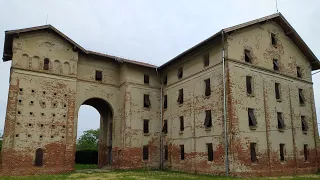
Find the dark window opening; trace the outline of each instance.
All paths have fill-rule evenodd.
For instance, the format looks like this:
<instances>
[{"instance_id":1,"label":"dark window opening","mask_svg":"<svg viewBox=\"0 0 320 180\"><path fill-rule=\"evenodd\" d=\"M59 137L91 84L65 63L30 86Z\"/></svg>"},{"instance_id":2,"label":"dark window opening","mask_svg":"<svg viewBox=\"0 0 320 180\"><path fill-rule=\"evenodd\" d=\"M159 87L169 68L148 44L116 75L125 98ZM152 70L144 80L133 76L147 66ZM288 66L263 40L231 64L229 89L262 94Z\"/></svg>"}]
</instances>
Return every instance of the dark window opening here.
<instances>
[{"instance_id":1,"label":"dark window opening","mask_svg":"<svg viewBox=\"0 0 320 180\"><path fill-rule=\"evenodd\" d=\"M307 156L309 156L308 145L306 144L304 144L304 155L305 161L307 161L309 157Z\"/></svg>"},{"instance_id":2,"label":"dark window opening","mask_svg":"<svg viewBox=\"0 0 320 180\"><path fill-rule=\"evenodd\" d=\"M279 129L284 129L286 127L283 119L282 114L281 112L277 112L278 126Z\"/></svg>"},{"instance_id":3,"label":"dark window opening","mask_svg":"<svg viewBox=\"0 0 320 180\"><path fill-rule=\"evenodd\" d=\"M100 71L96 70L95 76L95 80L100 81L102 80L102 71Z\"/></svg>"},{"instance_id":4,"label":"dark window opening","mask_svg":"<svg viewBox=\"0 0 320 180\"><path fill-rule=\"evenodd\" d=\"M207 146L208 161L213 161L213 148L212 143L208 143Z\"/></svg>"},{"instance_id":5,"label":"dark window opening","mask_svg":"<svg viewBox=\"0 0 320 180\"><path fill-rule=\"evenodd\" d=\"M250 108L248 108L248 115L249 125L250 127L254 127L258 124L257 123L254 113L254 109Z\"/></svg>"},{"instance_id":6,"label":"dark window opening","mask_svg":"<svg viewBox=\"0 0 320 180\"><path fill-rule=\"evenodd\" d=\"M164 109L167 109L167 95L165 95L164 98Z\"/></svg>"},{"instance_id":7,"label":"dark window opening","mask_svg":"<svg viewBox=\"0 0 320 180\"><path fill-rule=\"evenodd\" d=\"M284 144L280 144L280 160L283 161L285 160L284 153L284 147L285 145Z\"/></svg>"},{"instance_id":8,"label":"dark window opening","mask_svg":"<svg viewBox=\"0 0 320 180\"><path fill-rule=\"evenodd\" d=\"M244 51L245 57L245 62L251 63L252 61L251 54L250 50L245 49L247 50Z\"/></svg>"},{"instance_id":9,"label":"dark window opening","mask_svg":"<svg viewBox=\"0 0 320 180\"><path fill-rule=\"evenodd\" d=\"M212 123L211 110L206 110L205 113L205 117L204 126L207 128L212 127Z\"/></svg>"},{"instance_id":10,"label":"dark window opening","mask_svg":"<svg viewBox=\"0 0 320 180\"><path fill-rule=\"evenodd\" d=\"M144 106L145 108L149 108L151 104L150 101L149 95L148 94L144 94Z\"/></svg>"},{"instance_id":11,"label":"dark window opening","mask_svg":"<svg viewBox=\"0 0 320 180\"><path fill-rule=\"evenodd\" d=\"M166 144L164 147L164 159L167 160L168 160L168 146Z\"/></svg>"},{"instance_id":12,"label":"dark window opening","mask_svg":"<svg viewBox=\"0 0 320 180\"><path fill-rule=\"evenodd\" d=\"M145 133L149 133L149 120L145 119L143 125L143 132Z\"/></svg>"},{"instance_id":13,"label":"dark window opening","mask_svg":"<svg viewBox=\"0 0 320 180\"><path fill-rule=\"evenodd\" d=\"M40 148L36 150L35 167L36 166L41 167L43 164L43 150Z\"/></svg>"},{"instance_id":14,"label":"dark window opening","mask_svg":"<svg viewBox=\"0 0 320 180\"><path fill-rule=\"evenodd\" d=\"M302 76L301 67L297 67L297 77L302 78Z\"/></svg>"},{"instance_id":15,"label":"dark window opening","mask_svg":"<svg viewBox=\"0 0 320 180\"><path fill-rule=\"evenodd\" d=\"M183 160L185 159L185 156L184 145L180 145L180 159Z\"/></svg>"},{"instance_id":16,"label":"dark window opening","mask_svg":"<svg viewBox=\"0 0 320 180\"><path fill-rule=\"evenodd\" d=\"M178 79L181 79L183 76L183 68L181 67L179 68L178 69L178 74L177 72Z\"/></svg>"},{"instance_id":17,"label":"dark window opening","mask_svg":"<svg viewBox=\"0 0 320 180\"><path fill-rule=\"evenodd\" d=\"M164 120L163 129L162 127L162 132L166 134L168 133L168 127L167 120Z\"/></svg>"},{"instance_id":18,"label":"dark window opening","mask_svg":"<svg viewBox=\"0 0 320 180\"><path fill-rule=\"evenodd\" d=\"M167 85L167 75L165 75L163 79L163 84L166 85Z\"/></svg>"},{"instance_id":19,"label":"dark window opening","mask_svg":"<svg viewBox=\"0 0 320 180\"><path fill-rule=\"evenodd\" d=\"M149 84L149 75L144 74L144 84Z\"/></svg>"},{"instance_id":20,"label":"dark window opening","mask_svg":"<svg viewBox=\"0 0 320 180\"><path fill-rule=\"evenodd\" d=\"M49 59L47 58L45 59L44 60L44 64L43 69L45 70L49 70Z\"/></svg>"},{"instance_id":21,"label":"dark window opening","mask_svg":"<svg viewBox=\"0 0 320 180\"><path fill-rule=\"evenodd\" d=\"M275 95L277 100L280 100L281 99L280 92L280 84L279 83L275 83Z\"/></svg>"},{"instance_id":22,"label":"dark window opening","mask_svg":"<svg viewBox=\"0 0 320 180\"><path fill-rule=\"evenodd\" d=\"M181 104L183 103L183 89L180 89L179 91L179 95L177 101L180 105Z\"/></svg>"},{"instance_id":23,"label":"dark window opening","mask_svg":"<svg viewBox=\"0 0 320 180\"><path fill-rule=\"evenodd\" d=\"M275 45L276 47L277 43L276 35L272 33L271 36L271 42L274 47Z\"/></svg>"},{"instance_id":24,"label":"dark window opening","mask_svg":"<svg viewBox=\"0 0 320 180\"><path fill-rule=\"evenodd\" d=\"M16 134L15 137L19 137L19 134Z\"/></svg>"},{"instance_id":25,"label":"dark window opening","mask_svg":"<svg viewBox=\"0 0 320 180\"><path fill-rule=\"evenodd\" d=\"M203 56L204 64L205 67L209 66L210 61L209 60L209 53L208 53Z\"/></svg>"},{"instance_id":26,"label":"dark window opening","mask_svg":"<svg viewBox=\"0 0 320 180\"><path fill-rule=\"evenodd\" d=\"M22 92L23 90L23 88L19 88L19 91Z\"/></svg>"},{"instance_id":27,"label":"dark window opening","mask_svg":"<svg viewBox=\"0 0 320 180\"><path fill-rule=\"evenodd\" d=\"M205 96L210 96L211 95L211 91L210 78L205 80L204 79L205 85Z\"/></svg>"},{"instance_id":28,"label":"dark window opening","mask_svg":"<svg viewBox=\"0 0 320 180\"><path fill-rule=\"evenodd\" d=\"M309 128L307 122L305 118L305 116L301 116L302 132L303 131L307 131Z\"/></svg>"},{"instance_id":29,"label":"dark window opening","mask_svg":"<svg viewBox=\"0 0 320 180\"><path fill-rule=\"evenodd\" d=\"M250 143L250 148L251 162L257 162L256 149L256 143Z\"/></svg>"},{"instance_id":30,"label":"dark window opening","mask_svg":"<svg viewBox=\"0 0 320 180\"><path fill-rule=\"evenodd\" d=\"M279 71L279 63L277 59L273 59L273 69L277 71Z\"/></svg>"},{"instance_id":31,"label":"dark window opening","mask_svg":"<svg viewBox=\"0 0 320 180\"><path fill-rule=\"evenodd\" d=\"M184 131L184 117L182 116L179 117L180 121L180 131Z\"/></svg>"},{"instance_id":32,"label":"dark window opening","mask_svg":"<svg viewBox=\"0 0 320 180\"><path fill-rule=\"evenodd\" d=\"M143 160L148 160L149 158L149 150L148 146L143 146Z\"/></svg>"},{"instance_id":33,"label":"dark window opening","mask_svg":"<svg viewBox=\"0 0 320 180\"><path fill-rule=\"evenodd\" d=\"M305 99L303 94L303 90L301 89L299 89L299 101L302 106L305 102Z\"/></svg>"},{"instance_id":34,"label":"dark window opening","mask_svg":"<svg viewBox=\"0 0 320 180\"><path fill-rule=\"evenodd\" d=\"M251 94L249 95L253 94L252 83L252 77L250 76L246 76L246 82L247 94Z\"/></svg>"}]
</instances>

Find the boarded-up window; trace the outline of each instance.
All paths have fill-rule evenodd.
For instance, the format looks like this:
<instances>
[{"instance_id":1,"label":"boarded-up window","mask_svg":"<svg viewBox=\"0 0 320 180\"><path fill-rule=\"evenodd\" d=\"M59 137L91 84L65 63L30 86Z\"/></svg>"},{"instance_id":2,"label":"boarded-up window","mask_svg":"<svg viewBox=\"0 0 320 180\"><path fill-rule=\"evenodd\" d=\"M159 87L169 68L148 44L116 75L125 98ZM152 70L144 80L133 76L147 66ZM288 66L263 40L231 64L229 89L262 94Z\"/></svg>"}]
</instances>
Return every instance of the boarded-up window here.
<instances>
[{"instance_id":1,"label":"boarded-up window","mask_svg":"<svg viewBox=\"0 0 320 180\"><path fill-rule=\"evenodd\" d=\"M252 77L250 76L246 76L246 82L247 94L253 94L252 83Z\"/></svg>"},{"instance_id":2,"label":"boarded-up window","mask_svg":"<svg viewBox=\"0 0 320 180\"><path fill-rule=\"evenodd\" d=\"M164 120L163 129L162 127L162 132L166 134L168 133L168 125L167 120Z\"/></svg>"},{"instance_id":3,"label":"boarded-up window","mask_svg":"<svg viewBox=\"0 0 320 180\"><path fill-rule=\"evenodd\" d=\"M273 46L276 46L277 45L277 41L276 36L275 34L271 33L271 42Z\"/></svg>"},{"instance_id":4,"label":"boarded-up window","mask_svg":"<svg viewBox=\"0 0 320 180\"><path fill-rule=\"evenodd\" d=\"M167 109L167 95L165 95L164 98L164 109Z\"/></svg>"},{"instance_id":5,"label":"boarded-up window","mask_svg":"<svg viewBox=\"0 0 320 180\"><path fill-rule=\"evenodd\" d=\"M179 79L183 77L183 68L182 67L178 68L178 70L177 75Z\"/></svg>"},{"instance_id":6,"label":"boarded-up window","mask_svg":"<svg viewBox=\"0 0 320 180\"><path fill-rule=\"evenodd\" d=\"M167 85L167 76L166 74L163 78L163 84L166 85Z\"/></svg>"},{"instance_id":7,"label":"boarded-up window","mask_svg":"<svg viewBox=\"0 0 320 180\"><path fill-rule=\"evenodd\" d=\"M277 100L280 100L281 98L281 97L280 94L281 96L280 91L280 84L279 83L275 83L275 95Z\"/></svg>"},{"instance_id":8,"label":"boarded-up window","mask_svg":"<svg viewBox=\"0 0 320 180\"><path fill-rule=\"evenodd\" d=\"M102 71L96 71L95 74L95 80L100 81L102 80Z\"/></svg>"},{"instance_id":9,"label":"boarded-up window","mask_svg":"<svg viewBox=\"0 0 320 180\"><path fill-rule=\"evenodd\" d=\"M35 166L39 166L39 167L43 166L43 150L40 148L36 150L35 165Z\"/></svg>"},{"instance_id":10,"label":"boarded-up window","mask_svg":"<svg viewBox=\"0 0 320 180\"><path fill-rule=\"evenodd\" d=\"M279 71L279 64L278 59L273 59L273 69L277 71Z\"/></svg>"},{"instance_id":11,"label":"boarded-up window","mask_svg":"<svg viewBox=\"0 0 320 180\"><path fill-rule=\"evenodd\" d=\"M285 160L284 154L284 150L285 144L280 144L280 160L283 161Z\"/></svg>"},{"instance_id":12,"label":"boarded-up window","mask_svg":"<svg viewBox=\"0 0 320 180\"><path fill-rule=\"evenodd\" d=\"M143 160L148 160L149 158L149 150L148 146L143 146Z\"/></svg>"},{"instance_id":13,"label":"boarded-up window","mask_svg":"<svg viewBox=\"0 0 320 180\"><path fill-rule=\"evenodd\" d=\"M212 123L211 110L206 110L205 113L205 118L204 125L206 128L211 127L212 127Z\"/></svg>"},{"instance_id":14,"label":"boarded-up window","mask_svg":"<svg viewBox=\"0 0 320 180\"><path fill-rule=\"evenodd\" d=\"M184 145L180 145L180 159L183 160L185 159L185 156Z\"/></svg>"},{"instance_id":15,"label":"boarded-up window","mask_svg":"<svg viewBox=\"0 0 320 180\"><path fill-rule=\"evenodd\" d=\"M148 94L144 94L144 106L145 108L149 108L151 104L150 102L149 95Z\"/></svg>"},{"instance_id":16,"label":"boarded-up window","mask_svg":"<svg viewBox=\"0 0 320 180\"><path fill-rule=\"evenodd\" d=\"M204 79L205 85L205 96L210 96L211 95L211 91L210 78L205 80Z\"/></svg>"},{"instance_id":17,"label":"boarded-up window","mask_svg":"<svg viewBox=\"0 0 320 180\"><path fill-rule=\"evenodd\" d=\"M144 84L149 84L149 75L144 74Z\"/></svg>"},{"instance_id":18,"label":"boarded-up window","mask_svg":"<svg viewBox=\"0 0 320 180\"><path fill-rule=\"evenodd\" d=\"M49 70L49 60L47 57L45 60L44 58L44 62L43 69L45 70Z\"/></svg>"},{"instance_id":19,"label":"boarded-up window","mask_svg":"<svg viewBox=\"0 0 320 180\"><path fill-rule=\"evenodd\" d=\"M208 143L207 146L208 161L213 161L213 147L212 143Z\"/></svg>"},{"instance_id":20,"label":"boarded-up window","mask_svg":"<svg viewBox=\"0 0 320 180\"><path fill-rule=\"evenodd\" d=\"M301 67L297 67L297 77L302 78L302 76Z\"/></svg>"},{"instance_id":21,"label":"boarded-up window","mask_svg":"<svg viewBox=\"0 0 320 180\"><path fill-rule=\"evenodd\" d=\"M252 61L251 54L250 50L246 50L248 49L244 50L245 60L245 62L251 63Z\"/></svg>"},{"instance_id":22,"label":"boarded-up window","mask_svg":"<svg viewBox=\"0 0 320 180\"><path fill-rule=\"evenodd\" d=\"M303 90L301 89L299 89L299 101L302 106L305 102L305 99L303 94Z\"/></svg>"},{"instance_id":23,"label":"boarded-up window","mask_svg":"<svg viewBox=\"0 0 320 180\"><path fill-rule=\"evenodd\" d=\"M301 116L302 132L303 131L307 131L309 128L307 122L305 118L305 116Z\"/></svg>"},{"instance_id":24,"label":"boarded-up window","mask_svg":"<svg viewBox=\"0 0 320 180\"><path fill-rule=\"evenodd\" d=\"M304 144L304 155L305 161L307 161L309 157L308 145L306 144Z\"/></svg>"},{"instance_id":25,"label":"boarded-up window","mask_svg":"<svg viewBox=\"0 0 320 180\"><path fill-rule=\"evenodd\" d=\"M249 125L250 127L254 127L258 124L257 123L254 113L254 109L250 108L248 108L248 115Z\"/></svg>"},{"instance_id":26,"label":"boarded-up window","mask_svg":"<svg viewBox=\"0 0 320 180\"><path fill-rule=\"evenodd\" d=\"M278 126L279 129L284 129L286 127L283 119L282 114L281 112L277 112Z\"/></svg>"},{"instance_id":27,"label":"boarded-up window","mask_svg":"<svg viewBox=\"0 0 320 180\"><path fill-rule=\"evenodd\" d=\"M250 143L250 149L251 161L253 162L257 162L256 149L256 143Z\"/></svg>"},{"instance_id":28,"label":"boarded-up window","mask_svg":"<svg viewBox=\"0 0 320 180\"><path fill-rule=\"evenodd\" d=\"M164 147L164 159L167 160L168 160L168 146L166 144Z\"/></svg>"},{"instance_id":29,"label":"boarded-up window","mask_svg":"<svg viewBox=\"0 0 320 180\"><path fill-rule=\"evenodd\" d=\"M184 117L182 116L179 117L180 121L180 131L184 131Z\"/></svg>"},{"instance_id":30,"label":"boarded-up window","mask_svg":"<svg viewBox=\"0 0 320 180\"><path fill-rule=\"evenodd\" d=\"M209 66L209 62L210 64L209 59L209 53L206 53L203 57L204 65L205 67Z\"/></svg>"},{"instance_id":31,"label":"boarded-up window","mask_svg":"<svg viewBox=\"0 0 320 180\"><path fill-rule=\"evenodd\" d=\"M144 118L143 125L143 129L144 133L149 133L149 120L145 119Z\"/></svg>"},{"instance_id":32,"label":"boarded-up window","mask_svg":"<svg viewBox=\"0 0 320 180\"><path fill-rule=\"evenodd\" d=\"M179 93L177 101L180 105L181 104L183 103L183 89L181 89L180 88Z\"/></svg>"}]
</instances>

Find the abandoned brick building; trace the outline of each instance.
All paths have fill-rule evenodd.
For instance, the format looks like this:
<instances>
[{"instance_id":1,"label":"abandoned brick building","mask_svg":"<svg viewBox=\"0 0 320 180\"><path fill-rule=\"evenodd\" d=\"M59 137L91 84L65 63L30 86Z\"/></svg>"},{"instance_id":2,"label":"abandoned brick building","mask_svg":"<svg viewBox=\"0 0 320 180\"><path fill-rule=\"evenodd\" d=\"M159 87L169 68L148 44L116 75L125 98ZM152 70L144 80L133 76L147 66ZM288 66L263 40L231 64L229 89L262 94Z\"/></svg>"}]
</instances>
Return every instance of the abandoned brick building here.
<instances>
[{"instance_id":1,"label":"abandoned brick building","mask_svg":"<svg viewBox=\"0 0 320 180\"><path fill-rule=\"evenodd\" d=\"M16 30L6 31L3 56L3 61L11 60L10 83L6 116L3 147L1 154L1 175L16 175L71 172L74 167L78 109L83 104L91 105L100 112L101 133L99 141L99 167L110 166L117 169L136 168L165 168L198 173L246 176L299 174L318 171L319 162L318 134L311 71L320 69L320 64L317 58L281 14L277 13L272 15L222 30L159 67L139 62L86 50L50 25Z\"/></svg>"}]
</instances>

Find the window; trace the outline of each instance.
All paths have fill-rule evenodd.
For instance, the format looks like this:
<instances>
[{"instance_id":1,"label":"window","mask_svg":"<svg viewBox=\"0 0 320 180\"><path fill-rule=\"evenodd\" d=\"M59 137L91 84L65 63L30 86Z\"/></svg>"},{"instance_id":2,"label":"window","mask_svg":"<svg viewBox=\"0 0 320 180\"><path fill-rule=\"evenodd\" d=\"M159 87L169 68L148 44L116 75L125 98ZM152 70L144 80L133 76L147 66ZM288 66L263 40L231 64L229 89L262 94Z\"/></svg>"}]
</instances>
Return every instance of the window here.
<instances>
[{"instance_id":1,"label":"window","mask_svg":"<svg viewBox=\"0 0 320 180\"><path fill-rule=\"evenodd\" d=\"M145 134L149 133L149 120L145 119L144 118L143 125L143 131Z\"/></svg>"},{"instance_id":2,"label":"window","mask_svg":"<svg viewBox=\"0 0 320 180\"><path fill-rule=\"evenodd\" d=\"M250 149L251 161L253 162L257 162L256 151L256 143L250 143Z\"/></svg>"},{"instance_id":3,"label":"window","mask_svg":"<svg viewBox=\"0 0 320 180\"><path fill-rule=\"evenodd\" d=\"M144 107L146 108L150 108L151 103L150 102L149 95L148 94L144 94Z\"/></svg>"},{"instance_id":4,"label":"window","mask_svg":"<svg viewBox=\"0 0 320 180\"><path fill-rule=\"evenodd\" d=\"M280 91L280 84L279 83L275 83L275 95L277 100L280 100L281 98L281 97L280 94L281 96Z\"/></svg>"},{"instance_id":5,"label":"window","mask_svg":"<svg viewBox=\"0 0 320 180\"><path fill-rule=\"evenodd\" d=\"M209 62L210 64L209 59L209 53L206 53L203 57L204 65L205 67L209 66Z\"/></svg>"},{"instance_id":6,"label":"window","mask_svg":"<svg viewBox=\"0 0 320 180\"><path fill-rule=\"evenodd\" d=\"M179 95L177 101L180 105L181 104L183 103L183 89L180 89L179 91Z\"/></svg>"},{"instance_id":7,"label":"window","mask_svg":"<svg viewBox=\"0 0 320 180\"><path fill-rule=\"evenodd\" d=\"M149 75L144 74L144 84L149 84Z\"/></svg>"},{"instance_id":8,"label":"window","mask_svg":"<svg viewBox=\"0 0 320 180\"><path fill-rule=\"evenodd\" d=\"M302 76L301 67L296 67L297 71L297 77L302 78Z\"/></svg>"},{"instance_id":9,"label":"window","mask_svg":"<svg viewBox=\"0 0 320 180\"><path fill-rule=\"evenodd\" d=\"M301 116L302 132L303 131L307 131L309 128L307 122L305 118L305 116Z\"/></svg>"},{"instance_id":10,"label":"window","mask_svg":"<svg viewBox=\"0 0 320 180\"><path fill-rule=\"evenodd\" d=\"M149 158L149 150L148 146L143 146L143 160L148 160Z\"/></svg>"},{"instance_id":11,"label":"window","mask_svg":"<svg viewBox=\"0 0 320 180\"><path fill-rule=\"evenodd\" d=\"M273 68L275 71L279 71L279 68L278 59L273 59Z\"/></svg>"},{"instance_id":12,"label":"window","mask_svg":"<svg viewBox=\"0 0 320 180\"><path fill-rule=\"evenodd\" d=\"M184 145L180 145L180 159L183 160L185 159L185 156Z\"/></svg>"},{"instance_id":13,"label":"window","mask_svg":"<svg viewBox=\"0 0 320 180\"><path fill-rule=\"evenodd\" d=\"M283 116L282 118L282 113L281 112L277 112L278 127L278 129L284 129L286 127L284 123Z\"/></svg>"},{"instance_id":14,"label":"window","mask_svg":"<svg viewBox=\"0 0 320 180\"><path fill-rule=\"evenodd\" d=\"M213 161L213 148L212 143L208 143L207 146L208 161Z\"/></svg>"},{"instance_id":15,"label":"window","mask_svg":"<svg viewBox=\"0 0 320 180\"><path fill-rule=\"evenodd\" d=\"M305 102L305 99L303 94L303 90L301 89L299 89L299 101L302 106Z\"/></svg>"},{"instance_id":16,"label":"window","mask_svg":"<svg viewBox=\"0 0 320 180\"><path fill-rule=\"evenodd\" d=\"M204 79L205 85L205 96L210 96L211 95L211 91L210 78L205 80Z\"/></svg>"},{"instance_id":17,"label":"window","mask_svg":"<svg viewBox=\"0 0 320 180\"><path fill-rule=\"evenodd\" d=\"M166 85L167 85L167 75L165 75L163 79L163 84Z\"/></svg>"},{"instance_id":18,"label":"window","mask_svg":"<svg viewBox=\"0 0 320 180\"><path fill-rule=\"evenodd\" d=\"M276 46L277 45L277 41L276 36L275 34L271 33L271 42L273 46Z\"/></svg>"},{"instance_id":19,"label":"window","mask_svg":"<svg viewBox=\"0 0 320 180\"><path fill-rule=\"evenodd\" d=\"M252 95L253 94L252 83L252 77L250 76L246 76L246 82L247 94Z\"/></svg>"},{"instance_id":20,"label":"window","mask_svg":"<svg viewBox=\"0 0 320 180\"><path fill-rule=\"evenodd\" d=\"M164 109L167 109L167 95L165 95L164 98Z\"/></svg>"},{"instance_id":21,"label":"window","mask_svg":"<svg viewBox=\"0 0 320 180\"><path fill-rule=\"evenodd\" d=\"M95 80L100 81L102 80L102 71L100 71L96 70L95 75Z\"/></svg>"},{"instance_id":22,"label":"window","mask_svg":"<svg viewBox=\"0 0 320 180\"><path fill-rule=\"evenodd\" d=\"M162 132L166 134L168 133L168 129L167 120L164 120L163 129L162 127Z\"/></svg>"},{"instance_id":23,"label":"window","mask_svg":"<svg viewBox=\"0 0 320 180\"><path fill-rule=\"evenodd\" d=\"M49 70L49 59L47 58L45 58L44 61L43 69L45 70Z\"/></svg>"},{"instance_id":24,"label":"window","mask_svg":"<svg viewBox=\"0 0 320 180\"><path fill-rule=\"evenodd\" d=\"M306 144L304 144L304 155L305 161L307 161L309 157L307 156L309 156L308 145Z\"/></svg>"},{"instance_id":25,"label":"window","mask_svg":"<svg viewBox=\"0 0 320 180\"><path fill-rule=\"evenodd\" d=\"M244 50L245 60L245 62L251 63L252 61L251 54L250 50L246 50L248 49Z\"/></svg>"},{"instance_id":26,"label":"window","mask_svg":"<svg viewBox=\"0 0 320 180\"><path fill-rule=\"evenodd\" d=\"M183 68L181 67L179 68L178 69L178 74L177 72L178 79L181 79L183 76Z\"/></svg>"},{"instance_id":27,"label":"window","mask_svg":"<svg viewBox=\"0 0 320 180\"><path fill-rule=\"evenodd\" d=\"M283 161L285 160L284 153L284 147L285 145L284 144L280 144L280 160Z\"/></svg>"},{"instance_id":28,"label":"window","mask_svg":"<svg viewBox=\"0 0 320 180\"><path fill-rule=\"evenodd\" d=\"M206 110L205 113L206 114L205 119L204 126L207 128L212 127L212 123L211 110Z\"/></svg>"},{"instance_id":29,"label":"window","mask_svg":"<svg viewBox=\"0 0 320 180\"><path fill-rule=\"evenodd\" d=\"M249 127L256 127L257 124L256 119L254 113L254 109L250 108L248 108L248 113Z\"/></svg>"},{"instance_id":30,"label":"window","mask_svg":"<svg viewBox=\"0 0 320 180\"><path fill-rule=\"evenodd\" d=\"M41 167L43 164L43 150L40 148L36 150L35 165L36 166L37 166Z\"/></svg>"},{"instance_id":31,"label":"window","mask_svg":"<svg viewBox=\"0 0 320 180\"><path fill-rule=\"evenodd\" d=\"M184 131L184 117L182 116L179 117L180 123L180 131Z\"/></svg>"},{"instance_id":32,"label":"window","mask_svg":"<svg viewBox=\"0 0 320 180\"><path fill-rule=\"evenodd\" d=\"M166 144L164 147L164 159L167 160L168 160L168 146Z\"/></svg>"}]
</instances>

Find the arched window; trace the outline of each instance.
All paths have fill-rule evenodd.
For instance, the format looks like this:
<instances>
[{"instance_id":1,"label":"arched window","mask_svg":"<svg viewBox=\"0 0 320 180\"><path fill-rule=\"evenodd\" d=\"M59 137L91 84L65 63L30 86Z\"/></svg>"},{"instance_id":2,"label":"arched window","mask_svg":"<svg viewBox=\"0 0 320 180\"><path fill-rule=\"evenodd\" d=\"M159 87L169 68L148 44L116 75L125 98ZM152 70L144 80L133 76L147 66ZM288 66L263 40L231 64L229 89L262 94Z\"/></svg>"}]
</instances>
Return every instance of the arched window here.
<instances>
[{"instance_id":1,"label":"arched window","mask_svg":"<svg viewBox=\"0 0 320 180\"><path fill-rule=\"evenodd\" d=\"M37 166L41 167L43 164L43 150L40 148L36 150L35 167L36 166Z\"/></svg>"},{"instance_id":2,"label":"arched window","mask_svg":"<svg viewBox=\"0 0 320 180\"><path fill-rule=\"evenodd\" d=\"M43 69L45 70L49 70L49 59L47 58L45 59L44 60L44 64Z\"/></svg>"}]
</instances>

